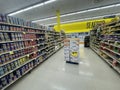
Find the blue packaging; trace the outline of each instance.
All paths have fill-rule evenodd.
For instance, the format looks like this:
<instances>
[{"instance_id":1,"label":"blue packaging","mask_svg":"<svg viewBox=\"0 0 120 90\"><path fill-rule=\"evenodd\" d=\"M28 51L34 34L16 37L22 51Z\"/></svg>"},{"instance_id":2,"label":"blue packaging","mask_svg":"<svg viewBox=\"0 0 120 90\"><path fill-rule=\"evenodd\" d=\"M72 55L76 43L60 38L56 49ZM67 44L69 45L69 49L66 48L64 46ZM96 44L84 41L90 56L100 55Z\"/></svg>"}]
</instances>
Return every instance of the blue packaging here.
<instances>
[{"instance_id":1,"label":"blue packaging","mask_svg":"<svg viewBox=\"0 0 120 90\"><path fill-rule=\"evenodd\" d=\"M7 73L8 72L6 64L5 66L4 64L3 69L4 73Z\"/></svg>"},{"instance_id":2,"label":"blue packaging","mask_svg":"<svg viewBox=\"0 0 120 90\"><path fill-rule=\"evenodd\" d=\"M6 77L2 77L4 78L1 78L2 86L6 86L7 85L7 81Z\"/></svg>"},{"instance_id":3,"label":"blue packaging","mask_svg":"<svg viewBox=\"0 0 120 90\"><path fill-rule=\"evenodd\" d=\"M1 77L4 73L3 67L0 67L0 75Z\"/></svg>"}]
</instances>

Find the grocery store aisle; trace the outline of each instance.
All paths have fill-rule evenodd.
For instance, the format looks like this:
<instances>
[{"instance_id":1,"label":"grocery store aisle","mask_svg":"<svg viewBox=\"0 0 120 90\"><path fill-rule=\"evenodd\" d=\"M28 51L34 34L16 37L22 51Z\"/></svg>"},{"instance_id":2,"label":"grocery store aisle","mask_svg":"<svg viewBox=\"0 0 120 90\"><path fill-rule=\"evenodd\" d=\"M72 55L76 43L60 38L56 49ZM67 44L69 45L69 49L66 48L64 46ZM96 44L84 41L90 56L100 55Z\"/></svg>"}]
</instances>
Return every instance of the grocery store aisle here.
<instances>
[{"instance_id":1,"label":"grocery store aisle","mask_svg":"<svg viewBox=\"0 0 120 90\"><path fill-rule=\"evenodd\" d=\"M63 49L62 49L55 54L49 59L39 66L29 74L20 80L10 88L7 89L10 90L120 90L120 78L118 74L113 70L102 60L90 49L88 48L84 48L82 45L80 48L80 59L81 61L79 65L67 64L65 63L64 58Z\"/></svg>"}]
</instances>

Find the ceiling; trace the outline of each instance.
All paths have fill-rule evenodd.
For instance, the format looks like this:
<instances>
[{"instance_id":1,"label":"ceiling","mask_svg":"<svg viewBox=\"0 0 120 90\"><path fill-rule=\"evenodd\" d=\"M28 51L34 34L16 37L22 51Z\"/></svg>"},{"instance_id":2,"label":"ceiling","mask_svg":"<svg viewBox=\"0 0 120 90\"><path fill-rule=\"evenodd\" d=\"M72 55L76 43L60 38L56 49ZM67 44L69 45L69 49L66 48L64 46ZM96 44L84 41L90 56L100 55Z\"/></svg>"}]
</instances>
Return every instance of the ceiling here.
<instances>
[{"instance_id":1,"label":"ceiling","mask_svg":"<svg viewBox=\"0 0 120 90\"><path fill-rule=\"evenodd\" d=\"M65 14L78 11L84 10L92 8L99 7L112 4L119 3L120 3L120 0L58 0L54 2L46 5L29 10L25 12L20 13L16 15L13 16L16 17L22 18L26 20L32 20L30 21L35 20L42 19L51 17L56 16L56 10L58 10L59 9L61 14ZM47 0L0 0L0 12L3 13L7 14L24 8L40 3L45 1ZM120 12L120 7L116 7L116 8L101 10L89 12L81 14L73 15L61 18L61 22L63 22L72 20L76 20L78 19L91 17L103 15L108 14L116 13ZM56 23L56 19L50 19L52 20L41 21L36 23L45 24L45 25L47 24Z\"/></svg>"}]
</instances>

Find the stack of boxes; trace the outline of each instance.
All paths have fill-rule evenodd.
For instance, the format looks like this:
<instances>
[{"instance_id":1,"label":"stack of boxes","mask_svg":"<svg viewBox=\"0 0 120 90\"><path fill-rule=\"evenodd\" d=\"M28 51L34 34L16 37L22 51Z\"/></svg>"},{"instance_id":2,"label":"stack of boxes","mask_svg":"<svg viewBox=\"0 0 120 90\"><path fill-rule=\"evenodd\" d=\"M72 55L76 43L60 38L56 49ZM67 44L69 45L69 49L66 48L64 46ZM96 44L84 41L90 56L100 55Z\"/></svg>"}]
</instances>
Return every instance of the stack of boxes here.
<instances>
[{"instance_id":1,"label":"stack of boxes","mask_svg":"<svg viewBox=\"0 0 120 90\"><path fill-rule=\"evenodd\" d=\"M68 38L64 40L64 52L65 60L68 62L79 63L79 39L77 38Z\"/></svg>"}]
</instances>

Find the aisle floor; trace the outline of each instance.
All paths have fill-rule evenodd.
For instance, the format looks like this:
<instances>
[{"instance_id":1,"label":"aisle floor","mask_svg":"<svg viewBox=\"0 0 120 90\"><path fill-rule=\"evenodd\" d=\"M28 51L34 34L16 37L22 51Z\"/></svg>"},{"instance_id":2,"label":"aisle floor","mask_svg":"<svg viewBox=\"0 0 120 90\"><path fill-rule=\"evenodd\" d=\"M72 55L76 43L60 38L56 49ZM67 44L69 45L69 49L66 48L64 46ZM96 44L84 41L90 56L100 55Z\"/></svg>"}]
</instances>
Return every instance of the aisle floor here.
<instances>
[{"instance_id":1,"label":"aisle floor","mask_svg":"<svg viewBox=\"0 0 120 90\"><path fill-rule=\"evenodd\" d=\"M120 90L120 76L112 69L99 57L90 49L89 48L85 48L82 46L80 46L80 63L79 65L67 64L65 63L64 58L64 50L62 49L52 56L50 58L35 69L29 74L28 74L21 79L15 84L8 88L7 90Z\"/></svg>"}]
</instances>

